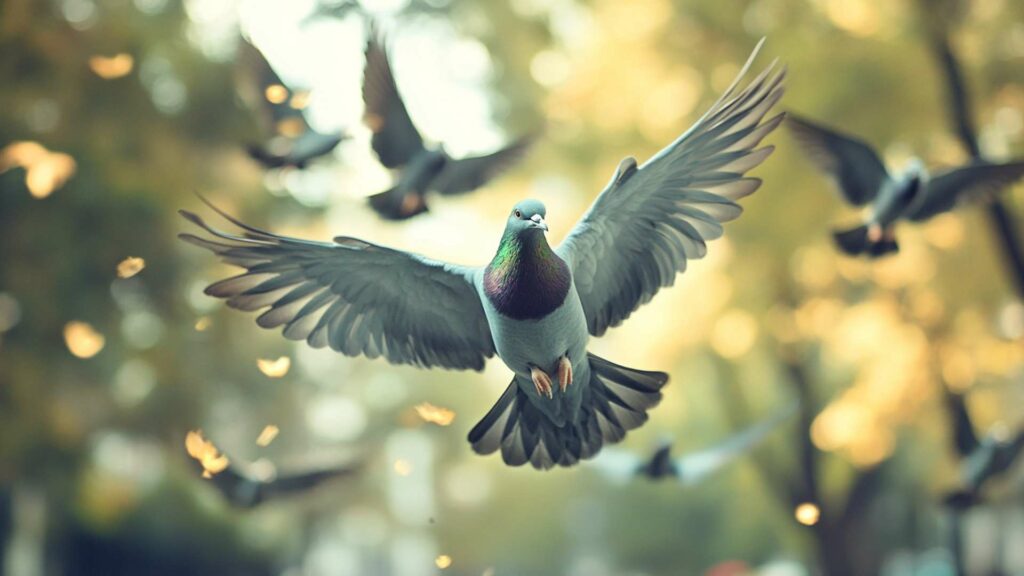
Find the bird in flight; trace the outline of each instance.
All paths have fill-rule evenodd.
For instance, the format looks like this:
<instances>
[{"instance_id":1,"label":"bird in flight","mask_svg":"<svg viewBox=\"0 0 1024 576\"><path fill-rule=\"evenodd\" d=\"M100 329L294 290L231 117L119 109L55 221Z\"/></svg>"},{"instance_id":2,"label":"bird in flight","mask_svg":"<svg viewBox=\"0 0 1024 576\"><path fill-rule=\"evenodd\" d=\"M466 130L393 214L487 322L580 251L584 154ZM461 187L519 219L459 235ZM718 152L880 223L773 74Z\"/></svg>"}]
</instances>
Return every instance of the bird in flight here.
<instances>
[{"instance_id":1,"label":"bird in flight","mask_svg":"<svg viewBox=\"0 0 1024 576\"><path fill-rule=\"evenodd\" d=\"M317 132L306 121L304 112L309 96L308 92L294 89L286 85L275 72L263 54L247 40L241 39L237 59L237 83L243 99L258 114L268 136L265 142L246 146L248 154L266 169L287 167L304 168L310 162L331 153L346 136L340 132L328 133Z\"/></svg>"},{"instance_id":2,"label":"bird in flight","mask_svg":"<svg viewBox=\"0 0 1024 576\"><path fill-rule=\"evenodd\" d=\"M902 172L894 174L888 172L879 155L869 144L853 136L847 135L789 113L787 125L810 160L821 170L835 180L844 199L853 206L870 206L862 223L854 228L835 231L833 235L839 249L849 255L866 255L873 258L899 251L895 235L895 225L902 220L920 222L953 209L962 203L988 194L992 194L1024 177L1024 162L990 163L981 161L938 172L932 176L919 159L912 159Z\"/></svg>"},{"instance_id":3,"label":"bird in flight","mask_svg":"<svg viewBox=\"0 0 1024 576\"><path fill-rule=\"evenodd\" d=\"M597 454L604 444L617 442L648 419L647 411L659 402L668 374L624 367L587 352L588 340L623 322L662 288L671 286L690 260L705 257L708 242L723 235L723 223L737 218L743 210L736 202L758 189L762 181L744 175L766 159L774 147L757 145L782 121L783 114L764 119L783 94L784 71L772 64L741 90L738 86L759 50L760 42L732 85L691 128L640 167L632 157L623 159L607 186L564 241L555 248L549 244L546 206L536 200L523 200L511 208L494 257L486 266L465 267L339 235L331 244L285 237L247 225L217 210L242 232L234 235L214 229L192 212L180 212L213 238L183 233L180 238L209 250L245 272L210 285L205 292L242 311L266 310L255 320L263 328L281 328L285 337L352 356L382 357L394 364L481 370L486 360L496 354L515 375L507 389L469 434L469 443L478 454L498 452L509 466L529 464L539 469L571 465Z\"/></svg>"},{"instance_id":4,"label":"bird in flight","mask_svg":"<svg viewBox=\"0 0 1024 576\"><path fill-rule=\"evenodd\" d=\"M427 211L426 194L433 191L443 195L456 195L474 191L523 158L533 141L533 136L525 136L494 152L485 155L454 158L446 152L443 145L427 145L410 118L395 81L384 38L371 22L365 54L365 64L362 94L365 105L364 122L373 134L371 144L382 165L395 171L395 182L392 188L369 197L370 206L382 217L393 220L404 220Z\"/></svg>"},{"instance_id":5,"label":"bird in flight","mask_svg":"<svg viewBox=\"0 0 1024 576\"><path fill-rule=\"evenodd\" d=\"M611 482L624 483L640 476L653 480L673 479L686 486L698 484L754 448L763 441L766 436L794 414L798 406L797 402L769 418L748 427L705 449L684 454L675 458L671 457L672 441L663 441L649 457L623 449L607 449L590 464Z\"/></svg>"},{"instance_id":6,"label":"bird in flight","mask_svg":"<svg viewBox=\"0 0 1024 576\"><path fill-rule=\"evenodd\" d=\"M209 476L209 480L229 503L240 508L252 508L269 501L303 495L326 483L339 478L353 476L361 470L362 462L354 460L316 464L312 463L281 470L266 462L244 463L232 459L225 469ZM203 472L203 466L197 461L191 460L197 472Z\"/></svg>"}]
</instances>

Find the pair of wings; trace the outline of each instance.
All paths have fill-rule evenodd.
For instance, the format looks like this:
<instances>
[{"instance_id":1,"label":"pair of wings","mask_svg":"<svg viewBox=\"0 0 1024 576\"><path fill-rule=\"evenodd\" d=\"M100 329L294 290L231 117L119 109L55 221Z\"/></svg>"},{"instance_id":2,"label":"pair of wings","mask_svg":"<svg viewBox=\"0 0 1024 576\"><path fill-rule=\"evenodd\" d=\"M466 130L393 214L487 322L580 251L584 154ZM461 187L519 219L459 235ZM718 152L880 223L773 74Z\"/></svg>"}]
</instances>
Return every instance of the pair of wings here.
<instances>
[{"instance_id":1,"label":"pair of wings","mask_svg":"<svg viewBox=\"0 0 1024 576\"><path fill-rule=\"evenodd\" d=\"M416 156L427 151L423 139L413 123L397 88L384 39L375 26L371 25L365 55L365 66L362 93L365 106L364 121L373 133L371 144L381 163L387 168L396 169L405 166ZM443 169L432 184L432 188L439 193L448 195L464 193L476 189L521 159L532 143L533 137L523 137L490 154L455 159L448 156Z\"/></svg>"},{"instance_id":2,"label":"pair of wings","mask_svg":"<svg viewBox=\"0 0 1024 576\"><path fill-rule=\"evenodd\" d=\"M891 178L878 154L870 145L855 137L832 130L814 122L790 114L786 123L809 158L823 171L835 179L844 198L854 206L862 206L873 201L885 183ZM922 221L954 208L960 203L979 196L992 193L1024 177L1024 161L1001 164L978 162L938 173L927 181L924 191L909 208L906 217L914 221Z\"/></svg>"},{"instance_id":3,"label":"pair of wings","mask_svg":"<svg viewBox=\"0 0 1024 576\"><path fill-rule=\"evenodd\" d=\"M688 453L669 460L665 471L659 475L651 476L651 469L659 466L652 466L671 446L666 444L656 450L653 456L641 454L623 449L608 448L588 464L608 480L620 484L629 482L639 476L650 476L654 479L660 479L669 476L686 486L698 484L754 448L764 440L766 436L795 414L799 406L799 402L795 402L770 418L748 427L705 449Z\"/></svg>"},{"instance_id":4,"label":"pair of wings","mask_svg":"<svg viewBox=\"0 0 1024 576\"><path fill-rule=\"evenodd\" d=\"M244 310L267 309L256 320L264 329L281 327L286 338L306 341L313 347L328 347L347 355L382 356L392 363L479 370L496 351L475 284L482 269L455 266L351 238L337 237L334 243L314 242L279 236L225 217L243 230L241 234L226 234L210 227L196 215L182 211L183 215L214 237L181 234L182 239L208 249L246 272L207 287L206 293L226 300L229 306ZM772 147L755 148L783 120L781 115L762 121L783 94L784 70L774 72L774 63L741 91L736 87L760 49L760 42L734 83L689 130L639 168L633 158L624 159L614 177L557 251L570 265L591 334L598 335L619 324L684 270L688 260L705 256L708 241L722 236L722 223L740 216L741 208L735 201L757 190L760 180L743 176L770 155Z\"/></svg>"},{"instance_id":5,"label":"pair of wings","mask_svg":"<svg viewBox=\"0 0 1024 576\"><path fill-rule=\"evenodd\" d=\"M236 72L239 92L248 106L259 114L267 134L276 135L284 131L289 135L279 143L268 137L269 143L248 146L249 155L268 168L276 168L284 166L301 166L311 160L330 153L346 136L340 133L319 133L308 124L303 111L305 104L300 102L303 94L284 83L261 52L246 39L240 41Z\"/></svg>"},{"instance_id":6,"label":"pair of wings","mask_svg":"<svg viewBox=\"0 0 1024 576\"><path fill-rule=\"evenodd\" d=\"M254 507L269 500L304 494L333 479L354 475L362 469L362 463L356 460L318 465L309 465L281 471L275 470L268 474L260 474L255 466L236 462L232 460L228 467L212 476L209 480L214 486L232 505L244 508ZM205 471L198 461L190 459L195 470L199 473Z\"/></svg>"}]
</instances>

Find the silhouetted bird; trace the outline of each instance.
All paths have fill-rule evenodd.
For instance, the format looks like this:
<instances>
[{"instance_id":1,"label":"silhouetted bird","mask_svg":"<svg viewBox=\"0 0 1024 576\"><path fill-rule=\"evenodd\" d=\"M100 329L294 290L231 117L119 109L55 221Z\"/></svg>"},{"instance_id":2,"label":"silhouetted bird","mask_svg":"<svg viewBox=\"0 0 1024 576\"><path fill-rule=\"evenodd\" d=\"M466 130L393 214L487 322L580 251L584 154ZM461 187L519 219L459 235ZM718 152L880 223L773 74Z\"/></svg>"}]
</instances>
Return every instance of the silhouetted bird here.
<instances>
[{"instance_id":1,"label":"silhouetted bird","mask_svg":"<svg viewBox=\"0 0 1024 576\"><path fill-rule=\"evenodd\" d=\"M227 469L212 475L208 480L234 507L251 508L270 500L300 496L331 480L354 475L362 469L362 462L350 459L342 462L326 462L291 468L281 471L268 462L242 463L231 458ZM195 469L202 474L204 468L198 460L190 459Z\"/></svg>"},{"instance_id":2,"label":"silhouetted bird","mask_svg":"<svg viewBox=\"0 0 1024 576\"><path fill-rule=\"evenodd\" d=\"M247 145L248 154L266 168L296 167L302 169L311 161L331 153L346 136L340 133L320 133L311 128L305 118L303 111L308 101L308 93L290 88L280 78L260 51L248 41L241 39L237 61L239 92L251 108L259 114L268 136L266 142Z\"/></svg>"},{"instance_id":3,"label":"silhouetted bird","mask_svg":"<svg viewBox=\"0 0 1024 576\"><path fill-rule=\"evenodd\" d=\"M997 164L979 162L940 172L931 177L919 159L912 160L904 171L894 176L888 173L880 157L872 147L860 139L831 130L813 122L790 114L787 124L809 158L822 170L834 178L845 200L855 206L871 205L862 225L833 233L836 243L841 250L850 255L865 254L873 258L898 251L894 228L898 220L923 221L954 208L960 203L987 193L994 193L1024 176L1024 162Z\"/></svg>"},{"instance_id":4,"label":"silhouetted bird","mask_svg":"<svg viewBox=\"0 0 1024 576\"><path fill-rule=\"evenodd\" d=\"M624 368L587 352L588 340L621 323L662 288L672 285L689 260L705 256L708 241L723 235L722 223L737 218L743 210L735 201L756 191L761 180L743 176L773 152L771 146L754 149L782 120L782 114L761 122L781 97L784 72L773 73L774 64L743 90L737 91L738 79L695 125L640 168L632 157L622 161L610 182L561 246L553 250L547 242L546 210L538 200L521 201L510 212L495 257L484 267L457 266L348 237L337 237L331 244L283 237L244 224L224 215L244 231L241 236L218 232L192 213L181 213L215 238L211 240L184 233L181 238L216 253L227 263L247 269L243 274L210 285L205 292L245 311L271 307L256 319L261 328L283 327L283 336L350 355L382 356L393 363L480 370L495 352L515 374L510 386L468 436L474 450L485 455L499 450L508 465L570 466L597 453L605 442L614 443L647 420L647 410L659 402L668 374ZM745 75L757 50L740 73Z\"/></svg>"},{"instance_id":5,"label":"silhouetted bird","mask_svg":"<svg viewBox=\"0 0 1024 576\"><path fill-rule=\"evenodd\" d=\"M650 456L643 456L639 453L623 449L608 449L591 462L591 466L612 482L624 483L637 477L645 477L652 480L671 478L685 485L697 484L753 449L771 432L795 413L799 403L795 403L771 418L749 427L704 450L688 453L676 458L671 457L672 441L662 441Z\"/></svg>"},{"instance_id":6,"label":"silhouetted bird","mask_svg":"<svg viewBox=\"0 0 1024 576\"><path fill-rule=\"evenodd\" d=\"M962 460L960 466L961 486L946 497L946 503L952 507L965 508L974 505L981 500L982 490L987 483L1006 474L1020 459L1021 454L1024 453L1024 430L1020 430L1013 436L992 433L980 438L978 445Z\"/></svg>"},{"instance_id":7,"label":"silhouetted bird","mask_svg":"<svg viewBox=\"0 0 1024 576\"><path fill-rule=\"evenodd\" d=\"M370 206L384 218L399 220L410 218L428 210L425 195L432 190L444 195L462 194L475 190L521 159L533 141L533 137L524 137L493 153L456 159L450 156L442 145L428 146L411 120L396 85L384 40L372 23L365 53L366 61L362 93L365 106L364 122L373 133L371 144L381 163L386 167L395 171L396 182L392 188L369 197Z\"/></svg>"}]
</instances>

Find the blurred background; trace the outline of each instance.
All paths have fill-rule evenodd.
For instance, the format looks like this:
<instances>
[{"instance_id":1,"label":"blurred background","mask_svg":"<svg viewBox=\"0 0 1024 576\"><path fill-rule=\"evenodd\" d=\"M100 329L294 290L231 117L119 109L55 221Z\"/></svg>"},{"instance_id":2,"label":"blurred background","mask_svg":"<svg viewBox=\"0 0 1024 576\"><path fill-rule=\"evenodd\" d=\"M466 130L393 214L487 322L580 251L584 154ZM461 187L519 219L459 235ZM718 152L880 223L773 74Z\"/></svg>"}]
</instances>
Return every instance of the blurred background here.
<instances>
[{"instance_id":1,"label":"blurred background","mask_svg":"<svg viewBox=\"0 0 1024 576\"><path fill-rule=\"evenodd\" d=\"M644 453L668 435L680 452L704 447L800 398L803 409L752 454L703 484L685 488L673 482L612 485L587 466L541 473L472 454L464 436L506 387L509 371L493 360L482 374L416 370L297 346L201 292L231 270L174 237L188 227L175 211L183 207L211 217L197 191L247 222L281 233L322 240L343 234L471 265L492 257L510 205L525 196L544 200L554 242L566 235L626 155L647 159L688 127L730 82L759 38L769 37L755 70L778 58L790 68L784 107L865 137L897 168L915 153L936 167L969 158L949 122L944 75L931 49L936 38L947 38L963 68L982 153L998 161L1024 153L1024 3L1015 1L805 0L365 0L360 7L295 0L0 0L0 572L8 576L71 574L463 575L908 574L1024 574L1024 475L1019 464L972 477L971 467L1024 427L1024 310L983 207L965 209L901 231L901 254L873 264L836 255L828 231L855 218L781 130L768 138L779 150L756 172L766 183L701 261L621 327L591 344L594 352L626 365L671 372L672 380L647 426L629 435L623 446ZM380 19L388 33L396 79L414 120L424 133L457 154L486 150L534 129L546 130L526 161L472 196L432 199L431 211L406 223L383 223L362 199L391 185L371 151L360 96L365 36L362 10ZM265 170L245 154L245 145L259 138L258 114L240 98L237 51L242 34L251 39L285 82L309 90L301 106L314 130L351 134L332 154L300 169ZM363 462L361 471L297 496L242 510L223 500L185 452L185 434L198 429L232 460L279 467L342 454ZM1002 195L1012 217L1024 190L1019 186ZM440 414L415 411L424 401L443 409Z\"/></svg>"}]
</instances>

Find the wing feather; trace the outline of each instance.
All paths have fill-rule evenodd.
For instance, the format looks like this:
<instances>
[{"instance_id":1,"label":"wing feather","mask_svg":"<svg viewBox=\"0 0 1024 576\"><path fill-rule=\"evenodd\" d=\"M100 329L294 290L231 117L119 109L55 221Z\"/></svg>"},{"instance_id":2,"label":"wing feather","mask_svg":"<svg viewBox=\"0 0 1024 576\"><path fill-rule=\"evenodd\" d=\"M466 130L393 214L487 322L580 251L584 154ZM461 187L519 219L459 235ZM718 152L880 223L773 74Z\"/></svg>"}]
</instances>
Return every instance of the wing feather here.
<instances>
[{"instance_id":1,"label":"wing feather","mask_svg":"<svg viewBox=\"0 0 1024 576\"><path fill-rule=\"evenodd\" d=\"M756 148L764 137L778 126L784 115L764 118L782 96L785 69L777 70L774 62L741 91L738 86L762 46L760 42L731 86L689 130L639 168L634 158L624 159L603 192L556 252L570 264L591 334L597 336L626 319L637 307L650 300L660 288L672 285L678 273L685 271L689 259L703 258L707 251L707 242L723 235L722 223L737 218L743 210L735 201L754 192L761 185L760 179L744 177L744 173L762 163L774 147Z\"/></svg>"},{"instance_id":2,"label":"wing feather","mask_svg":"<svg viewBox=\"0 0 1024 576\"><path fill-rule=\"evenodd\" d=\"M256 319L258 325L267 329L281 328L286 339L303 340L316 349L328 346L347 356L385 357L390 363L479 370L495 352L487 321L472 279L477 270L450 265L350 238L337 238L333 244L284 237L249 226L213 208L244 231L239 235L226 234L209 226L197 215L182 210L182 216L222 242L182 233L182 239L212 251L228 263L247 269L245 273L210 284L205 293L226 300L229 306L246 311L264 310Z\"/></svg>"}]
</instances>

